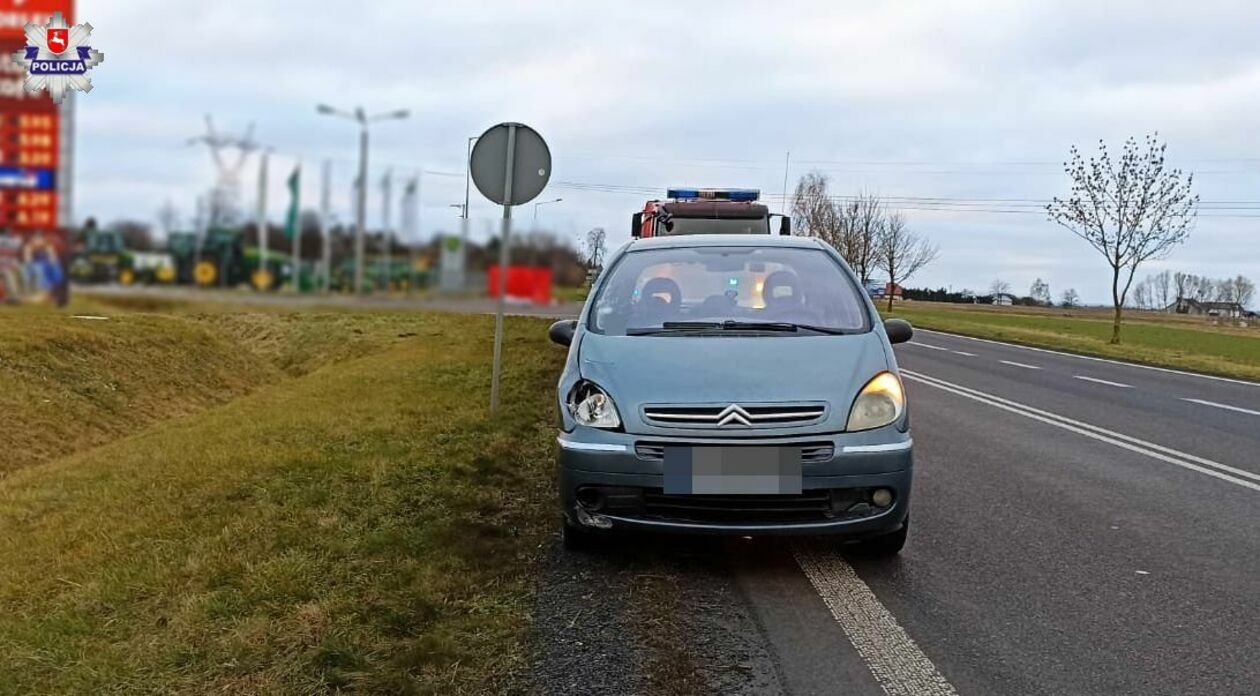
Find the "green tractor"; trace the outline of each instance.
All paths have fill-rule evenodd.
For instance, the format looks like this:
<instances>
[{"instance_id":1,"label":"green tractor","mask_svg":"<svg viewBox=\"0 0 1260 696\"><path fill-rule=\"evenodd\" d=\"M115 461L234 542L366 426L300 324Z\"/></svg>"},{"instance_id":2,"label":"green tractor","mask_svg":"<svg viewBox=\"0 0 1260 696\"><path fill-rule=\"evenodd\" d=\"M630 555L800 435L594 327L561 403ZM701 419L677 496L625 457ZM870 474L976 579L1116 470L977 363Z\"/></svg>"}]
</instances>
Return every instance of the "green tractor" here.
<instances>
[{"instance_id":1,"label":"green tractor","mask_svg":"<svg viewBox=\"0 0 1260 696\"><path fill-rule=\"evenodd\" d=\"M75 255L71 265L70 275L78 283L119 283L125 285L140 283L169 283L174 281L176 271L173 258L169 254L157 252L141 252L127 249L122 235L119 231L90 228L85 230L81 248Z\"/></svg>"},{"instance_id":2,"label":"green tractor","mask_svg":"<svg viewBox=\"0 0 1260 696\"><path fill-rule=\"evenodd\" d=\"M248 285L259 290L276 290L288 284L294 270L288 255L271 251L267 257L266 271L262 269L260 248L244 246L241 231L217 228L208 231L201 245L200 254L197 253L197 236L193 233L177 233L170 235L169 244L175 261L177 282L205 287L233 287ZM307 264L302 264L298 276L303 290L313 289L315 285L313 269Z\"/></svg>"}]
</instances>

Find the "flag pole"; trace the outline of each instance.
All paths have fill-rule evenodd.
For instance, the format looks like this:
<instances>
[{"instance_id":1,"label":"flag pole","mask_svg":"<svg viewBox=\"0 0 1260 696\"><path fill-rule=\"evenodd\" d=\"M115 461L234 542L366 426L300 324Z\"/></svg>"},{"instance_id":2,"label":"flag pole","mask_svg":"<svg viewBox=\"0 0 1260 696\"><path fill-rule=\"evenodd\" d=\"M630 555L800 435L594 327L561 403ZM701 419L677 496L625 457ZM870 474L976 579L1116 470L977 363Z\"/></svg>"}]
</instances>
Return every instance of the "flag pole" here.
<instances>
[{"instance_id":1,"label":"flag pole","mask_svg":"<svg viewBox=\"0 0 1260 696\"><path fill-rule=\"evenodd\" d=\"M292 196L290 214L288 222L291 228L292 240L291 276L292 288L294 293L300 292L301 250L300 240L301 236L300 221L300 200L299 196L300 184L301 160L299 159L294 169L292 187L290 192Z\"/></svg>"}]
</instances>

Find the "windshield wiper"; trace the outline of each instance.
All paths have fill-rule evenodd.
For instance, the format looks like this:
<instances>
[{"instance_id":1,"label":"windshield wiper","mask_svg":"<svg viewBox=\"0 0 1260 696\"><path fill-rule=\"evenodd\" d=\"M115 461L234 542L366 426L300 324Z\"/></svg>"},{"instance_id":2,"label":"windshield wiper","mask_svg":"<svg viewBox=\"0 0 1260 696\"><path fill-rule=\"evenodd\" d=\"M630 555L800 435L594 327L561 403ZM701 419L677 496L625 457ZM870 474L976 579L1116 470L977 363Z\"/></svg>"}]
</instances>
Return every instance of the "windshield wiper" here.
<instances>
[{"instance_id":1,"label":"windshield wiper","mask_svg":"<svg viewBox=\"0 0 1260 696\"><path fill-rule=\"evenodd\" d=\"M842 329L787 322L764 322L726 320L722 321L668 321L657 327L628 328L625 335L647 335L686 331L709 331L713 330L797 332L803 330L832 335L840 335L850 333Z\"/></svg>"},{"instance_id":2,"label":"windshield wiper","mask_svg":"<svg viewBox=\"0 0 1260 696\"><path fill-rule=\"evenodd\" d=\"M833 335L846 334L845 330L828 327L790 322L759 322L726 320L720 323L720 328L727 330L750 330L796 332L803 330Z\"/></svg>"}]
</instances>

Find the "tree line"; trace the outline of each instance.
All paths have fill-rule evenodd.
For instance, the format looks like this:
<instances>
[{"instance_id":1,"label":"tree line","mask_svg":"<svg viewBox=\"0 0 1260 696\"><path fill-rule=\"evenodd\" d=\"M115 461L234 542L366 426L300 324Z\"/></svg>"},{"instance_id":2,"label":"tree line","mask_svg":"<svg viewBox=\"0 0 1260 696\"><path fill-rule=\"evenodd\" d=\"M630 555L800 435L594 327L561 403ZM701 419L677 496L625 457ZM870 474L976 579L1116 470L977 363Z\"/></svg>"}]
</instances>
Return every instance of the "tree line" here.
<instances>
[{"instance_id":1,"label":"tree line","mask_svg":"<svg viewBox=\"0 0 1260 696\"><path fill-rule=\"evenodd\" d=\"M824 240L838 251L858 276L863 286L868 286L876 272L882 272L891 286L900 285L937 257L940 249L925 237L911 230L904 215L885 206L878 196L863 192L849 197L832 196L828 190L829 178L816 170L802 176L796 187L792 205L792 213L798 232ZM888 308L892 309L893 293L888 292Z\"/></svg>"},{"instance_id":2,"label":"tree line","mask_svg":"<svg viewBox=\"0 0 1260 696\"><path fill-rule=\"evenodd\" d=\"M1133 304L1140 309L1166 309L1172 307L1181 307L1185 301L1192 300L1199 303L1212 302L1236 303L1245 308L1250 307L1255 299L1255 283L1241 274L1231 278L1215 279L1205 276L1166 270L1159 273L1148 275L1135 286Z\"/></svg>"}]
</instances>

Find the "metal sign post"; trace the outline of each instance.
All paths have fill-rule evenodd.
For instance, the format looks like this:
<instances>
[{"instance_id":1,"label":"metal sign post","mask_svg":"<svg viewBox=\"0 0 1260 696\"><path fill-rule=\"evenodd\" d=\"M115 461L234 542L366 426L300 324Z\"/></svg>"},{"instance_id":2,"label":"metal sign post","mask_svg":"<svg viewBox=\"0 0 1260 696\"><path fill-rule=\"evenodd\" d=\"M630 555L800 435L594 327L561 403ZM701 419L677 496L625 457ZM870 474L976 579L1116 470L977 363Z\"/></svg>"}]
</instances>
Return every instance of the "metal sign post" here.
<instances>
[{"instance_id":1,"label":"metal sign post","mask_svg":"<svg viewBox=\"0 0 1260 696\"><path fill-rule=\"evenodd\" d=\"M490 405L491 413L497 413L499 402L499 387L500 383L503 322L507 284L507 270L510 259L511 204L505 204L503 208L503 216L499 260L499 283L496 310ZM505 163L504 186L504 198L510 203L512 191L516 135L517 125L509 124L508 129Z\"/></svg>"},{"instance_id":2,"label":"metal sign post","mask_svg":"<svg viewBox=\"0 0 1260 696\"><path fill-rule=\"evenodd\" d=\"M499 254L499 270L494 340L490 407L492 415L498 411L502 362L503 316L505 307L510 246L511 207L529 202L542 191L549 179L551 168L551 157L545 141L531 128L521 123L502 123L488 130L478 138L470 156L469 169L471 176L479 191L488 199L503 206L502 230Z\"/></svg>"}]
</instances>

